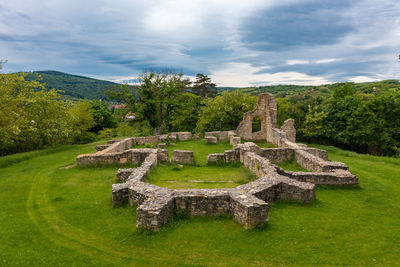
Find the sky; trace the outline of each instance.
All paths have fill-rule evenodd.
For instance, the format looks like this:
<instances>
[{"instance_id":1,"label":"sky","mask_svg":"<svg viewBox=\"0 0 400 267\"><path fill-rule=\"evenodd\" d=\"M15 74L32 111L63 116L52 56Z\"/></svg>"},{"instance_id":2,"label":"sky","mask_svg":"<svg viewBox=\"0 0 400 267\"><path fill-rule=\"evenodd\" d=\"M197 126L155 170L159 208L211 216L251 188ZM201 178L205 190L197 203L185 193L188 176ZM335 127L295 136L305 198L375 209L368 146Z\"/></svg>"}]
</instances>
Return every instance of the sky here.
<instances>
[{"instance_id":1,"label":"sky","mask_svg":"<svg viewBox=\"0 0 400 267\"><path fill-rule=\"evenodd\" d=\"M209 75L218 86L230 86L239 87L281 84L315 85L345 81L364 82L388 79L400 79L400 0L394 0L228 0L151 0L84 0L0 0L0 59L9 61L3 66L3 73L21 71L54 70L118 82L128 82L133 80L144 70L162 70L168 68L192 77L199 73Z\"/></svg>"}]
</instances>

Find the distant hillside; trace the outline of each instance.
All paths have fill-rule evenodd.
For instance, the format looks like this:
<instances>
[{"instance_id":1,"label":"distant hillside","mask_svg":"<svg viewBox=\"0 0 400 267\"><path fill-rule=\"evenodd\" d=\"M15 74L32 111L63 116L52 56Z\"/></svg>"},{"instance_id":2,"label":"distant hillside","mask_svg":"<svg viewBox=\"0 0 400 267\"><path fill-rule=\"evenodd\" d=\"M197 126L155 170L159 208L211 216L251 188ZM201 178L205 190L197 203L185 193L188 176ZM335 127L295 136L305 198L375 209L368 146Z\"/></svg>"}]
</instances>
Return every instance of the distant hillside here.
<instances>
[{"instance_id":1,"label":"distant hillside","mask_svg":"<svg viewBox=\"0 0 400 267\"><path fill-rule=\"evenodd\" d=\"M95 79L87 77L69 74L61 72L55 71L39 71L35 72L29 73L26 79L29 80L34 80L38 79L38 75L40 75L42 79L40 81L46 84L46 88L50 89L55 88L55 89L64 91L62 94L67 98L97 99L105 99L106 97L104 94L105 91L112 88L116 86L120 86L120 84L115 83L107 81Z\"/></svg>"},{"instance_id":2,"label":"distant hillside","mask_svg":"<svg viewBox=\"0 0 400 267\"><path fill-rule=\"evenodd\" d=\"M218 89L219 91L232 90L237 90L239 89L244 91L255 95L261 93L270 93L278 97L283 97L302 93L313 92L321 94L328 94L332 92L336 87L344 85L346 83L336 83L332 84L329 84L317 86L285 85L276 85L253 87L240 88L226 87L219 87ZM372 93L377 94L385 92L391 89L400 87L400 82L397 80L385 80L376 82L356 83L350 83L358 92L367 93L367 94Z\"/></svg>"}]
</instances>

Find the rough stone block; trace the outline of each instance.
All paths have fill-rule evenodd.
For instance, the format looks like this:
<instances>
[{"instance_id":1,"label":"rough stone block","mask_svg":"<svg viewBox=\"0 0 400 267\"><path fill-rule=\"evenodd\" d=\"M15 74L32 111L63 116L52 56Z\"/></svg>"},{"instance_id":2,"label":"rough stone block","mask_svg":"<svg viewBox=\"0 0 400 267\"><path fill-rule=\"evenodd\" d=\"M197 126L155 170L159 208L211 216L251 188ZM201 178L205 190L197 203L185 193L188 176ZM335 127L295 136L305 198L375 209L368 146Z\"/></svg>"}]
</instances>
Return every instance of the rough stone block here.
<instances>
[{"instance_id":1,"label":"rough stone block","mask_svg":"<svg viewBox=\"0 0 400 267\"><path fill-rule=\"evenodd\" d=\"M234 216L239 223L243 225L247 228L250 228L256 226L261 223L265 223L268 222L268 204L262 200L252 195L237 192L235 193L231 193L231 201L232 211Z\"/></svg>"},{"instance_id":2,"label":"rough stone block","mask_svg":"<svg viewBox=\"0 0 400 267\"><path fill-rule=\"evenodd\" d=\"M230 136L230 145L235 146L239 144L240 144L241 140L241 137L234 136Z\"/></svg>"},{"instance_id":3,"label":"rough stone block","mask_svg":"<svg viewBox=\"0 0 400 267\"><path fill-rule=\"evenodd\" d=\"M157 147L159 149L165 149L166 148L166 144L164 143L159 143Z\"/></svg>"},{"instance_id":4,"label":"rough stone block","mask_svg":"<svg viewBox=\"0 0 400 267\"><path fill-rule=\"evenodd\" d=\"M175 135L177 138L177 140L182 141L187 141L192 139L192 133L190 132L172 132L174 133L170 133L170 135Z\"/></svg>"},{"instance_id":5,"label":"rough stone block","mask_svg":"<svg viewBox=\"0 0 400 267\"><path fill-rule=\"evenodd\" d=\"M193 151L181 150L175 150L173 151L172 162L176 163L189 164L193 164L194 162L194 155Z\"/></svg>"},{"instance_id":6,"label":"rough stone block","mask_svg":"<svg viewBox=\"0 0 400 267\"><path fill-rule=\"evenodd\" d=\"M225 154L223 153L216 153L212 154L209 154L207 157L207 164L211 165L216 164L219 162L225 162Z\"/></svg>"},{"instance_id":7,"label":"rough stone block","mask_svg":"<svg viewBox=\"0 0 400 267\"><path fill-rule=\"evenodd\" d=\"M204 138L206 143L211 144L216 144L218 141L217 137L213 136L205 136L205 138Z\"/></svg>"},{"instance_id":8,"label":"rough stone block","mask_svg":"<svg viewBox=\"0 0 400 267\"><path fill-rule=\"evenodd\" d=\"M173 134L172 134L168 136L170 141L171 142L175 142L173 143L177 142L177 136Z\"/></svg>"},{"instance_id":9,"label":"rough stone block","mask_svg":"<svg viewBox=\"0 0 400 267\"><path fill-rule=\"evenodd\" d=\"M167 142L168 138L168 135L166 134L162 135L159 135L159 140L158 141L162 143L163 142Z\"/></svg>"},{"instance_id":10,"label":"rough stone block","mask_svg":"<svg viewBox=\"0 0 400 267\"><path fill-rule=\"evenodd\" d=\"M96 144L95 149L96 152L101 151L109 147L107 146L109 145L97 145Z\"/></svg>"}]
</instances>

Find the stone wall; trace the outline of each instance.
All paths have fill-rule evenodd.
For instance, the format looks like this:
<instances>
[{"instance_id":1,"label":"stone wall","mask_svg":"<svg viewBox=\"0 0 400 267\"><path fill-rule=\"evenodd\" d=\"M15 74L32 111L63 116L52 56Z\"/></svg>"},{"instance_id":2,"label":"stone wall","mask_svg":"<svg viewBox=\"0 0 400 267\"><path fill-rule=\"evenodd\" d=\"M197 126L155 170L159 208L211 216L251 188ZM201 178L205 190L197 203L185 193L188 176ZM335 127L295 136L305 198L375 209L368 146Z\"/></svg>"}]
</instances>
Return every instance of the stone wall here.
<instances>
[{"instance_id":1,"label":"stone wall","mask_svg":"<svg viewBox=\"0 0 400 267\"><path fill-rule=\"evenodd\" d=\"M268 132L271 128L275 128L277 125L276 113L277 111L277 105L275 99L272 95L267 93L264 93L259 95L256 107L255 109L244 114L243 119L239 125L236 130L238 136L242 137L246 140L266 140ZM259 117L261 121L261 130L257 132L252 132L252 122L255 117Z\"/></svg>"},{"instance_id":2,"label":"stone wall","mask_svg":"<svg viewBox=\"0 0 400 267\"><path fill-rule=\"evenodd\" d=\"M163 135L139 137L133 137L127 138L120 140L112 140L108 141L107 145L97 145L95 149L97 153L89 154L84 154L77 156L76 160L78 166L102 165L113 164L118 164L122 165L128 163L132 160L132 163L135 164L142 161L145 156L143 153L147 154L151 152L147 151L147 152L142 151L141 153L138 149L130 149L134 145L142 145L148 143L154 143L165 142L169 139L175 142L177 138L182 141L192 140L192 134L189 132L175 132L168 135ZM165 156L161 155L159 156L165 158Z\"/></svg>"},{"instance_id":3,"label":"stone wall","mask_svg":"<svg viewBox=\"0 0 400 267\"><path fill-rule=\"evenodd\" d=\"M168 135L170 136L176 136L176 138L180 141L185 141L192 140L192 133L188 132L173 132Z\"/></svg>"},{"instance_id":4,"label":"stone wall","mask_svg":"<svg viewBox=\"0 0 400 267\"><path fill-rule=\"evenodd\" d=\"M142 149L130 149L119 152L103 153L87 154L79 155L76 160L78 166L105 165L110 165L114 164L123 165L128 163L132 163L134 165L143 162L144 158L151 153L155 153L158 155L160 162L164 162L168 161L168 150L164 149L155 149L146 148Z\"/></svg>"},{"instance_id":5,"label":"stone wall","mask_svg":"<svg viewBox=\"0 0 400 267\"><path fill-rule=\"evenodd\" d=\"M331 172L335 170L348 170L348 168L345 164L340 162L326 161L321 158L316 156L301 149L296 149L295 152L295 158L298 163L303 167L308 170L311 170L315 172Z\"/></svg>"},{"instance_id":6,"label":"stone wall","mask_svg":"<svg viewBox=\"0 0 400 267\"><path fill-rule=\"evenodd\" d=\"M120 205L126 203L133 205L138 205L136 227L149 229L158 231L164 224L168 222L168 218L177 212L186 212L192 216L212 216L220 214L233 215L235 219L246 227L252 227L268 221L268 202L284 199L291 199L308 202L312 201L315 197L315 188L313 184L301 182L280 175L275 167L269 160L251 151L263 151L253 143L248 143L236 146L233 150L221 153L217 157L225 160L228 154L233 154L232 158L241 159L243 164L258 176L258 180L230 189L207 189L173 190L156 186L145 182L146 174L159 162L156 150L146 156L139 168L120 169L117 174L118 180L124 183L112 185L112 193L113 205Z\"/></svg>"},{"instance_id":7,"label":"stone wall","mask_svg":"<svg viewBox=\"0 0 400 267\"><path fill-rule=\"evenodd\" d=\"M294 125L295 121L292 119L288 119L286 120L285 120L280 130L285 133L287 139L291 142L296 142L296 131Z\"/></svg>"},{"instance_id":8,"label":"stone wall","mask_svg":"<svg viewBox=\"0 0 400 267\"><path fill-rule=\"evenodd\" d=\"M344 163L328 161L328 153L323 150L295 143L296 133L293 119L286 120L280 130L276 126L276 102L271 94L260 94L255 110L246 113L236 131L224 131L206 132L205 136L212 136L220 140L229 140L230 136L240 136L245 139L258 140L266 140L280 148L261 148L251 142L240 144L232 141L233 149L220 153L209 154L206 160L208 164L240 162L258 177L255 181L229 189L208 189L174 190L157 186L146 182L146 177L153 167L160 163L168 161L168 151L164 149L131 149L133 144L155 143L180 140L180 141L193 140L192 134L188 132L171 133L167 135L144 137L135 137L109 141L107 145L96 147L97 153L77 156L77 165L110 164L124 164L128 162L137 163L141 167L118 170L117 177L118 184L112 184L112 199L113 205L129 204L138 206L136 227L159 231L176 212L186 212L192 216L197 216L225 214L231 215L245 227L252 227L268 221L268 202L273 202L281 200L293 200L305 202L312 202L315 198L315 184L340 185L351 185L358 184L358 178L351 174ZM313 172L293 172L284 170L274 164L292 158L293 156L301 166ZM252 121L258 115L261 120L261 131L252 134ZM179 155L175 155L175 161L178 161Z\"/></svg>"},{"instance_id":9,"label":"stone wall","mask_svg":"<svg viewBox=\"0 0 400 267\"><path fill-rule=\"evenodd\" d=\"M220 141L224 141L229 140L230 136L237 136L236 131L214 131L210 132L205 132L204 136L206 137L208 136L212 136L217 138L219 142Z\"/></svg>"}]
</instances>

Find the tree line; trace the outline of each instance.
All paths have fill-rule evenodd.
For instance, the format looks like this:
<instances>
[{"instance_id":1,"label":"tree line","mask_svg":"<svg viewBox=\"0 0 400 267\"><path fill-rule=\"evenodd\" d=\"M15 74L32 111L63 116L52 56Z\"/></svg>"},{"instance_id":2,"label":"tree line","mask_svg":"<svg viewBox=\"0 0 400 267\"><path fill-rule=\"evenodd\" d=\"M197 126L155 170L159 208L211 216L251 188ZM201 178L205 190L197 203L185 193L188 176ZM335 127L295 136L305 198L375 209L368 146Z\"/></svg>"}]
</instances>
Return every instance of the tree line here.
<instances>
[{"instance_id":1,"label":"tree line","mask_svg":"<svg viewBox=\"0 0 400 267\"><path fill-rule=\"evenodd\" d=\"M53 147L59 144L64 144L83 143L93 141L97 138L97 134L102 130L106 128L113 128L117 126L117 121L106 105L97 100L91 101L65 101L61 99L60 92L53 89L49 91L43 84L38 81L29 81L25 80L25 74L0 74L0 155L4 155L14 153L49 147Z\"/></svg>"},{"instance_id":2,"label":"tree line","mask_svg":"<svg viewBox=\"0 0 400 267\"><path fill-rule=\"evenodd\" d=\"M46 89L39 81L26 81L24 74L0 74L0 151L1 155L54 146L59 144L91 142L97 138L109 138L116 135L131 136L161 134L176 131L188 131L198 133L209 131L235 129L242 119L244 113L254 108L257 96L242 90L222 91L217 95L216 86L207 75L198 74L194 83L181 74L170 71L156 72L145 72L139 77L140 85L136 87L123 86L107 91L108 98L127 105L127 110L110 110L105 103L95 100L74 101L61 99L59 91ZM400 87L396 81L388 90L363 89L347 83L332 85L333 90L316 90L312 89L289 95L278 95L278 124L281 125L286 118L295 118L298 140L333 145L360 152L378 155L400 156ZM135 113L135 119L128 122L123 121L127 111Z\"/></svg>"}]
</instances>

